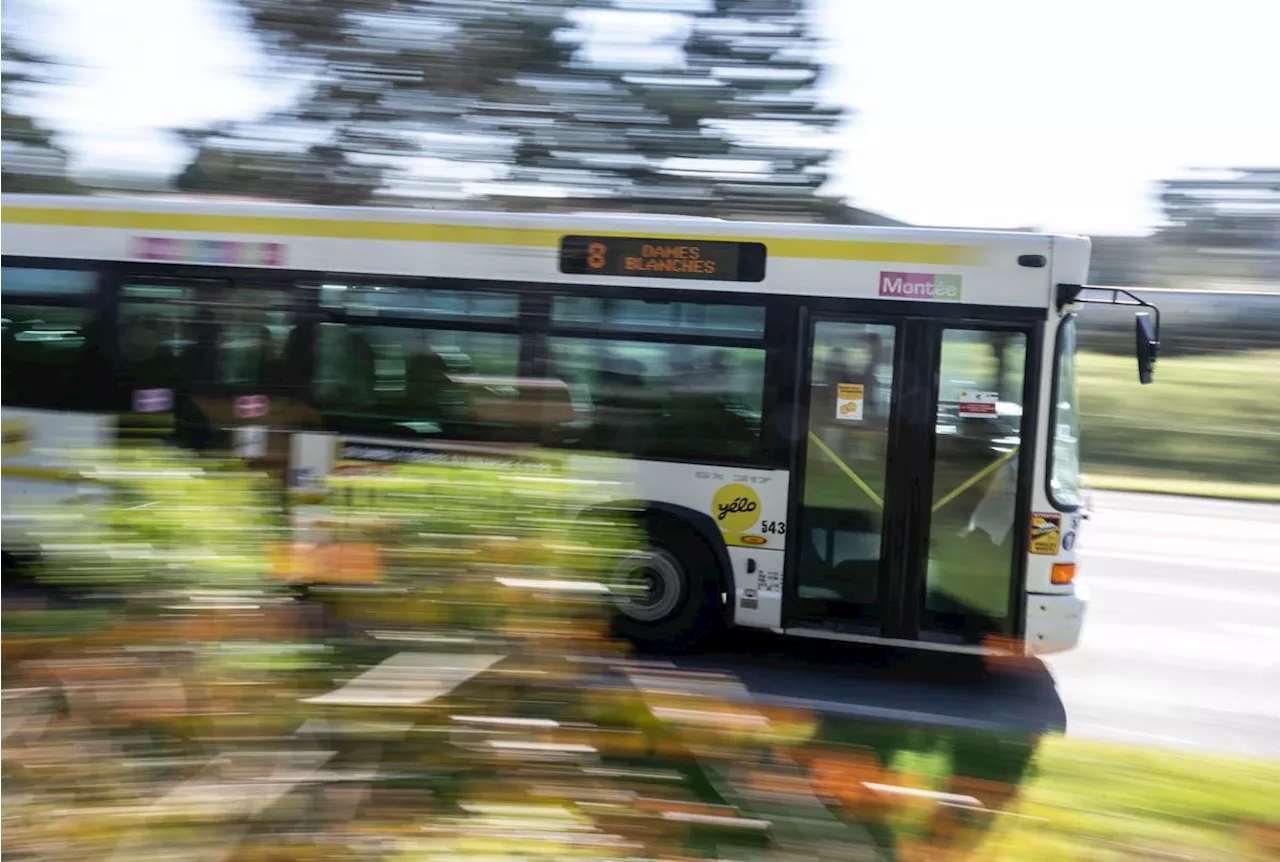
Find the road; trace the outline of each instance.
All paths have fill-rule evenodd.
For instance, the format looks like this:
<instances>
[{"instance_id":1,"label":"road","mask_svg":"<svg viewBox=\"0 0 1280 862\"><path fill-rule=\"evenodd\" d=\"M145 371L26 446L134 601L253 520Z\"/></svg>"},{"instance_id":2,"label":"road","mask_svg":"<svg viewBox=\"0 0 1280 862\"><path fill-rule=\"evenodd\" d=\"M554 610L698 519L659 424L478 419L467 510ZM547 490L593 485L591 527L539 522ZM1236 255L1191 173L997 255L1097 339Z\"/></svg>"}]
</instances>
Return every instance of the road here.
<instances>
[{"instance_id":1,"label":"road","mask_svg":"<svg viewBox=\"0 0 1280 862\"><path fill-rule=\"evenodd\" d=\"M725 672L738 678L758 701L801 705L863 717L1020 732L1064 731L1070 736L1280 759L1280 506L1132 494L1096 493L1093 516L1081 534L1082 579L1090 591L1091 605L1081 646L1070 653L998 666L968 658L822 643L770 640L739 634L718 650L676 660L681 667Z\"/></svg>"},{"instance_id":2,"label":"road","mask_svg":"<svg viewBox=\"0 0 1280 862\"><path fill-rule=\"evenodd\" d=\"M1081 536L1082 577L1089 588L1091 604L1081 645L1076 651L1046 659L1066 708L1068 734L1280 759L1280 506L1129 494L1097 493L1094 502L1095 512Z\"/></svg>"}]
</instances>

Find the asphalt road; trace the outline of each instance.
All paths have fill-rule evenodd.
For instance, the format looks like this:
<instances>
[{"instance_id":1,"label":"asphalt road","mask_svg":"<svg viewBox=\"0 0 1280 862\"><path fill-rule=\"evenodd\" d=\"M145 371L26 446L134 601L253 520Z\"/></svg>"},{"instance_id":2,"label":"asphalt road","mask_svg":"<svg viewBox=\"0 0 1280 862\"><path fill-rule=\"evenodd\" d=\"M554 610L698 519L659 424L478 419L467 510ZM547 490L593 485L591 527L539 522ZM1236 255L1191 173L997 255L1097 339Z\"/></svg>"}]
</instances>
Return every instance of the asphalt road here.
<instances>
[{"instance_id":1,"label":"asphalt road","mask_svg":"<svg viewBox=\"0 0 1280 862\"><path fill-rule=\"evenodd\" d=\"M1067 734L1280 759L1280 506L1273 505L1098 492L1094 501L1095 512L1081 536L1082 575L1089 587L1091 604L1080 648L1046 660L1067 711Z\"/></svg>"},{"instance_id":2,"label":"asphalt road","mask_svg":"<svg viewBox=\"0 0 1280 862\"><path fill-rule=\"evenodd\" d=\"M1081 647L1069 654L1003 664L954 656L735 635L719 649L677 659L676 664L690 669L718 671L737 678L757 701L799 705L856 716L957 727L989 728L1015 733L1064 731L1070 736L1280 759L1280 506L1128 494L1098 493L1078 546L1091 603Z\"/></svg>"}]
</instances>

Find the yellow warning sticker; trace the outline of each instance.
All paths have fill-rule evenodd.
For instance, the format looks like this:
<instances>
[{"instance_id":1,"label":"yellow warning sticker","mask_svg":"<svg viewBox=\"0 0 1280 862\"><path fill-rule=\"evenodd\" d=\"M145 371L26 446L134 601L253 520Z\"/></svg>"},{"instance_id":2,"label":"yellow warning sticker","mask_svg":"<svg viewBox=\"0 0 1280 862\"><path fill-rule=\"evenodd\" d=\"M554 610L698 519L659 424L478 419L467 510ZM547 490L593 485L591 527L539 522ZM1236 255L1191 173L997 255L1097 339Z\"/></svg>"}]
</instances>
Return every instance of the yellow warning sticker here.
<instances>
[{"instance_id":1,"label":"yellow warning sticker","mask_svg":"<svg viewBox=\"0 0 1280 862\"><path fill-rule=\"evenodd\" d=\"M1029 542L1030 553L1040 555L1057 555L1060 549L1061 541L1061 515L1057 513L1044 513L1036 512L1032 514Z\"/></svg>"}]
</instances>

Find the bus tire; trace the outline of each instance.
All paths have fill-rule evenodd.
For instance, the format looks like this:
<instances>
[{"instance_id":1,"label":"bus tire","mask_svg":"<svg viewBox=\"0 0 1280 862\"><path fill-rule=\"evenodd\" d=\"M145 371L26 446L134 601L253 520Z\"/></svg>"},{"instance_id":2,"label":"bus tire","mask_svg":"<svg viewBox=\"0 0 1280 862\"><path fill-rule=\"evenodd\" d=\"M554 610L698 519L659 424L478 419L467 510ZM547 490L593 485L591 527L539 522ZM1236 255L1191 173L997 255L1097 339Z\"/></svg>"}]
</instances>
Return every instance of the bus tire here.
<instances>
[{"instance_id":1,"label":"bus tire","mask_svg":"<svg viewBox=\"0 0 1280 862\"><path fill-rule=\"evenodd\" d=\"M646 546L622 559L613 571L614 583L624 587L640 587L646 590L642 598L619 597L614 617L614 633L631 641L640 650L677 654L690 649L708 635L721 618L721 573L712 550L695 530L673 518L651 516L646 522Z\"/></svg>"}]
</instances>

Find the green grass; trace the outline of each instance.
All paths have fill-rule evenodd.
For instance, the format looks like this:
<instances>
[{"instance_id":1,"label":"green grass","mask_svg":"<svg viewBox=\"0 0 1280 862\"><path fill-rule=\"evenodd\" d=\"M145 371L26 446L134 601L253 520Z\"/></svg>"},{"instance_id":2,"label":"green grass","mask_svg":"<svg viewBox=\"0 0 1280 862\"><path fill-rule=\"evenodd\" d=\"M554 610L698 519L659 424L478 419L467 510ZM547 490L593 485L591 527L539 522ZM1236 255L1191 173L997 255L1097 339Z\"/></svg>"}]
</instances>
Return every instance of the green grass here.
<instances>
[{"instance_id":1,"label":"green grass","mask_svg":"<svg viewBox=\"0 0 1280 862\"><path fill-rule=\"evenodd\" d=\"M948 729L928 729L859 721L823 721L822 738L848 752L873 752L886 770L876 779L878 783L974 796L980 804L962 810L930 803L911 804L907 796L886 808L843 811L843 816L868 826L892 859L954 858L929 854L968 848L975 859L1119 860L1174 859L1242 860L1275 858L1280 843L1280 764L1097 743L1052 735L1040 738Z\"/></svg>"},{"instance_id":2,"label":"green grass","mask_svg":"<svg viewBox=\"0 0 1280 862\"><path fill-rule=\"evenodd\" d=\"M1267 842L1280 840L1280 815L1274 801L1280 797L1280 764L1131 748L1054 737L1046 740L1037 753L1033 777L1024 788L1013 811L1019 816L1002 820L988 836L982 857L997 860L1031 859L1096 860L1123 859L1271 859L1280 847Z\"/></svg>"},{"instance_id":3,"label":"green grass","mask_svg":"<svg viewBox=\"0 0 1280 862\"><path fill-rule=\"evenodd\" d=\"M1095 487L1275 499L1280 483L1280 399L1276 395L1280 351L1255 351L1236 355L1170 358L1159 361L1153 385L1139 386L1132 358L1084 352L1080 355L1083 463Z\"/></svg>"}]
</instances>

